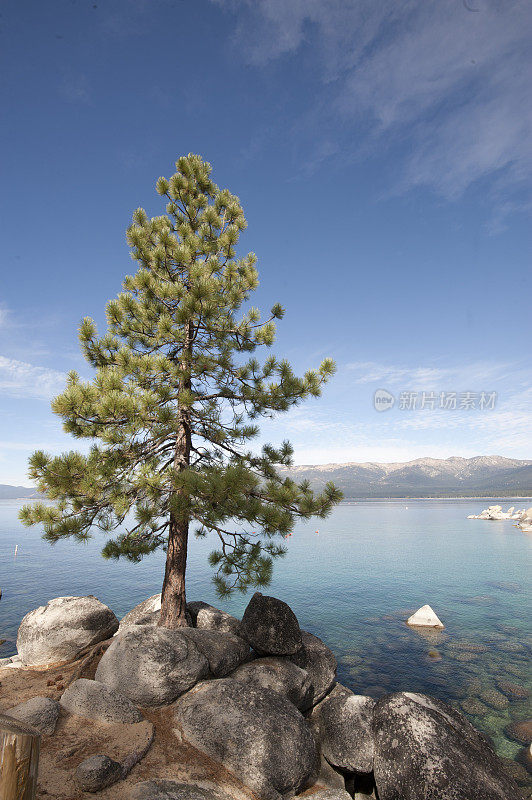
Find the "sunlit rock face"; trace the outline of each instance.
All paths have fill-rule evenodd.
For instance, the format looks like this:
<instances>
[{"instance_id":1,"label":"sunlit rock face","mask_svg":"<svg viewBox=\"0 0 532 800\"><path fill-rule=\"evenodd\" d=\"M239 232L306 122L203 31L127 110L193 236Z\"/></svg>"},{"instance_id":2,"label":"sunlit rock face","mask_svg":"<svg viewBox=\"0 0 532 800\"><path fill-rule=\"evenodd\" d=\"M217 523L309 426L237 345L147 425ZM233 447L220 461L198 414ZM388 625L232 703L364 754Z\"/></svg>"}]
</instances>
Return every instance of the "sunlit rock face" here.
<instances>
[{"instance_id":1,"label":"sunlit rock face","mask_svg":"<svg viewBox=\"0 0 532 800\"><path fill-rule=\"evenodd\" d=\"M133 625L138 624L146 624L152 622L156 623L161 609L161 594L159 593L148 598L140 603L128 612L120 621L119 631L122 633Z\"/></svg>"},{"instance_id":2,"label":"sunlit rock face","mask_svg":"<svg viewBox=\"0 0 532 800\"><path fill-rule=\"evenodd\" d=\"M276 692L226 678L202 683L182 697L174 706L175 732L197 749L205 753L231 772L263 800L280 800L281 796L299 792L312 783L319 771L319 758L315 741L307 722L293 704Z\"/></svg>"},{"instance_id":3,"label":"sunlit rock face","mask_svg":"<svg viewBox=\"0 0 532 800\"><path fill-rule=\"evenodd\" d=\"M119 625L118 619L108 607L92 596L78 597L70 596L54 598L46 604L28 613L23 619L18 630L17 641L17 649L23 665L28 666L42 666L65 663L78 657L86 648L110 637L115 633Z\"/></svg>"},{"instance_id":4,"label":"sunlit rock face","mask_svg":"<svg viewBox=\"0 0 532 800\"><path fill-rule=\"evenodd\" d=\"M209 664L207 658L202 654L194 643L179 630L174 630L148 625L135 625L116 637L102 657L96 671L95 678L110 688L123 693L134 703L143 706L153 706L171 703L201 680L209 675Z\"/></svg>"},{"instance_id":5,"label":"sunlit rock face","mask_svg":"<svg viewBox=\"0 0 532 800\"><path fill-rule=\"evenodd\" d=\"M408 618L407 623L408 625L422 627L428 627L442 629L445 627L433 610L429 605L424 605L410 617Z\"/></svg>"},{"instance_id":6,"label":"sunlit rock face","mask_svg":"<svg viewBox=\"0 0 532 800\"><path fill-rule=\"evenodd\" d=\"M428 696L406 692L388 695L379 701L374 708L373 725L375 747L374 774L380 800L436 800L443 798L450 800L514 800L519 796L516 785L505 773L500 761L486 741L462 715L444 703Z\"/></svg>"},{"instance_id":7,"label":"sunlit rock face","mask_svg":"<svg viewBox=\"0 0 532 800\"><path fill-rule=\"evenodd\" d=\"M134 723L142 721L142 714L123 694L106 686L99 681L80 678L71 683L61 697L60 704L66 712L90 719L96 720L106 723Z\"/></svg>"},{"instance_id":8,"label":"sunlit rock face","mask_svg":"<svg viewBox=\"0 0 532 800\"><path fill-rule=\"evenodd\" d=\"M237 619L226 612L216 608L202 601L193 601L188 603L186 608L191 618L192 623L196 628L201 629L214 630L223 633L230 633L241 637L241 622Z\"/></svg>"}]
</instances>

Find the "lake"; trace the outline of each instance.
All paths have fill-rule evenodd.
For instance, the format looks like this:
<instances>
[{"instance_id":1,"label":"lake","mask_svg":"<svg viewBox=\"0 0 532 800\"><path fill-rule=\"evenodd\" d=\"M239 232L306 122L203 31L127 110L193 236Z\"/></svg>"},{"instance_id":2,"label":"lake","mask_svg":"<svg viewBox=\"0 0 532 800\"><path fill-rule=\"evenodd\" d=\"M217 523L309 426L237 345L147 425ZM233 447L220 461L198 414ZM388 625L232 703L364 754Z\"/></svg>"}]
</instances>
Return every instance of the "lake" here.
<instances>
[{"instance_id":1,"label":"lake","mask_svg":"<svg viewBox=\"0 0 532 800\"><path fill-rule=\"evenodd\" d=\"M508 703L497 687L500 681L531 689L530 654L532 648L530 575L532 538L507 521L467 520L467 516L497 502L504 506L530 507L532 500L421 500L364 501L338 506L327 520L299 524L288 542L288 555L276 564L272 586L265 592L281 598L291 606L303 627L319 636L333 649L339 661L339 680L357 692L379 697L382 693L405 689L431 694L462 709L476 726L490 734L500 755L514 757L520 746L505 737L502 729L512 720L530 716L528 701L514 700ZM14 653L17 628L23 614L57 596L94 594L120 617L144 598L161 590L164 554L153 554L139 564L105 561L98 555L104 539L98 532L86 546L64 541L52 546L41 540L38 529L25 529L16 518L22 501L0 501L0 637L7 640L0 648L0 657ZM238 595L223 603L216 599L206 558L215 541L191 539L187 597L205 600L240 617L248 599ZM425 637L404 625L407 616L426 602L432 606L446 627L442 633L430 632Z\"/></svg>"}]
</instances>

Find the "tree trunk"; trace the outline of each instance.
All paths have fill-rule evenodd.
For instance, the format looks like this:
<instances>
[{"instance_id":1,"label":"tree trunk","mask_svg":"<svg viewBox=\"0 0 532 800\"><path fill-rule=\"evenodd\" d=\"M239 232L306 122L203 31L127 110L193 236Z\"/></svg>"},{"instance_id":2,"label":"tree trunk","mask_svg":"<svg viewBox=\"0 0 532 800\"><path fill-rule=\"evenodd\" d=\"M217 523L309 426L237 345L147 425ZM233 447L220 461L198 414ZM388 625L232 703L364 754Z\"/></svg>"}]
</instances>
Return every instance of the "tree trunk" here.
<instances>
[{"instance_id":1,"label":"tree trunk","mask_svg":"<svg viewBox=\"0 0 532 800\"><path fill-rule=\"evenodd\" d=\"M38 731L24 723L4 715L0 714L0 799L5 800L34 800L36 791L40 743L40 735Z\"/></svg>"},{"instance_id":2,"label":"tree trunk","mask_svg":"<svg viewBox=\"0 0 532 800\"><path fill-rule=\"evenodd\" d=\"M161 613L158 624L163 627L176 628L187 626L186 613L185 573L186 567L189 522L179 522L172 517L170 525L165 573L162 591Z\"/></svg>"},{"instance_id":3,"label":"tree trunk","mask_svg":"<svg viewBox=\"0 0 532 800\"><path fill-rule=\"evenodd\" d=\"M189 526L189 514L181 510L178 516L171 510L165 573L162 591L160 616L158 625L169 628L187 627L185 580ZM180 409L180 424L176 444L174 463L175 469L179 472L189 468L192 438L189 410L185 407ZM193 325L190 321L187 325L185 345L181 367L184 373L180 389L189 391L191 387L190 369L192 354ZM181 490L177 490L175 495L179 495Z\"/></svg>"}]
</instances>

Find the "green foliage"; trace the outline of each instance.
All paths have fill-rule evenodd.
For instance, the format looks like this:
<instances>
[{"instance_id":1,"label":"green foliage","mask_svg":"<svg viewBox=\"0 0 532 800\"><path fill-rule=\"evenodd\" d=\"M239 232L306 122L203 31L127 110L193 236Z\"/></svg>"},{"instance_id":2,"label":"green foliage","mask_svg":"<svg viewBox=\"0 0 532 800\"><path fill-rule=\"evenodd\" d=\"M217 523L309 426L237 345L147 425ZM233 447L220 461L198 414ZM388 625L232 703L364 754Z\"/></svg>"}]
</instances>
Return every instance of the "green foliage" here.
<instances>
[{"instance_id":1,"label":"green foliage","mask_svg":"<svg viewBox=\"0 0 532 800\"><path fill-rule=\"evenodd\" d=\"M291 532L296 518L325 517L342 494L331 484L319 495L279 474L276 467L291 465L292 449L287 441L277 449L267 444L258 455L246 445L259 432L255 419L286 411L309 396L319 396L323 384L335 371L330 359L298 378L287 362L270 355L262 364L252 355L257 348L274 343L275 323L285 312L278 303L264 322L255 307L237 317L237 312L258 284L255 254L237 257L236 244L247 224L238 198L212 183L210 165L194 154L177 160L175 175L157 180L157 192L166 199L166 214L149 219L143 209L137 209L126 235L138 270L124 279L123 291L106 305L108 330L99 338L93 320L84 318L78 334L85 359L96 369L93 381L82 381L75 371L69 374L65 391L52 402L53 411L62 418L65 432L95 441L87 456L72 451L55 458L38 451L31 456L29 474L54 505L37 503L23 507L21 518L26 525L43 524L45 538L53 542L69 535L84 542L96 527L107 533L124 529L104 545L103 556L136 560L166 544L171 518L196 522L198 537L214 532L220 544L210 557L219 594L267 585L272 575L272 560L285 552L278 538ZM184 458L178 445L185 430L190 444Z\"/></svg>"}]
</instances>

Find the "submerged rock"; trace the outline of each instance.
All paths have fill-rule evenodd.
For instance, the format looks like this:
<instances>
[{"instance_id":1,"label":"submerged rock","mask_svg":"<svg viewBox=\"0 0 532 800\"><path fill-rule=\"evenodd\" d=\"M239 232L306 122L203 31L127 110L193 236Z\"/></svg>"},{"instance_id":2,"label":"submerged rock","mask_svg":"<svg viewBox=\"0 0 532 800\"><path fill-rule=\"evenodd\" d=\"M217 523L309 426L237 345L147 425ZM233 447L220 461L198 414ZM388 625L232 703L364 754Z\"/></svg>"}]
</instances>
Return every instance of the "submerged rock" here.
<instances>
[{"instance_id":1,"label":"submerged rock","mask_svg":"<svg viewBox=\"0 0 532 800\"><path fill-rule=\"evenodd\" d=\"M45 697L34 697L9 709L5 713L9 716L30 725L38 730L41 734L50 735L54 733L60 711L60 704L56 700Z\"/></svg>"},{"instance_id":2,"label":"submerged rock","mask_svg":"<svg viewBox=\"0 0 532 800\"><path fill-rule=\"evenodd\" d=\"M177 732L190 744L224 766L263 800L280 800L281 796L300 792L313 782L319 770L319 759L313 736L304 718L292 704L276 692L241 683L228 678L202 683L182 697L174 706L174 718Z\"/></svg>"},{"instance_id":3,"label":"submerged rock","mask_svg":"<svg viewBox=\"0 0 532 800\"><path fill-rule=\"evenodd\" d=\"M480 700L482 701L487 705L496 710L503 710L509 706L509 700L505 695L495 689L491 688L492 689L486 689L481 692L479 696Z\"/></svg>"},{"instance_id":4,"label":"submerged rock","mask_svg":"<svg viewBox=\"0 0 532 800\"><path fill-rule=\"evenodd\" d=\"M532 744L520 750L516 757L516 760L525 767L530 774L532 774Z\"/></svg>"},{"instance_id":5,"label":"submerged rock","mask_svg":"<svg viewBox=\"0 0 532 800\"><path fill-rule=\"evenodd\" d=\"M207 659L198 649L195 643L180 631L153 626L141 625L134 625L114 640L102 657L96 671L95 678L110 688L123 693L134 703L143 706L151 706L171 703L202 679L208 676L209 666Z\"/></svg>"},{"instance_id":6,"label":"submerged rock","mask_svg":"<svg viewBox=\"0 0 532 800\"><path fill-rule=\"evenodd\" d=\"M465 700L461 703L461 707L463 711L467 714L474 716L480 716L484 715L489 711L486 705L476 698L470 697Z\"/></svg>"},{"instance_id":7,"label":"submerged rock","mask_svg":"<svg viewBox=\"0 0 532 800\"><path fill-rule=\"evenodd\" d=\"M526 719L528 720L515 721L507 725L504 729L504 733L506 737L524 745L529 745L532 741L532 719Z\"/></svg>"},{"instance_id":8,"label":"submerged rock","mask_svg":"<svg viewBox=\"0 0 532 800\"><path fill-rule=\"evenodd\" d=\"M112 636L118 628L118 620L112 611L92 595L81 597L58 597L30 612L24 617L18 630L17 641L17 650L24 666L41 666L64 663L75 659L87 648Z\"/></svg>"},{"instance_id":9,"label":"submerged rock","mask_svg":"<svg viewBox=\"0 0 532 800\"><path fill-rule=\"evenodd\" d=\"M63 694L60 701L61 706L69 713L107 723L135 723L142 721L142 715L129 699L119 692L98 681L81 678L72 683Z\"/></svg>"},{"instance_id":10,"label":"submerged rock","mask_svg":"<svg viewBox=\"0 0 532 800\"><path fill-rule=\"evenodd\" d=\"M497 681L497 686L499 690L509 698L509 700L518 701L526 700L529 696L529 692L527 688L507 681Z\"/></svg>"},{"instance_id":11,"label":"submerged rock","mask_svg":"<svg viewBox=\"0 0 532 800\"><path fill-rule=\"evenodd\" d=\"M442 702L425 695L401 692L384 697L375 707L373 726L375 741L374 775L380 800L466 800L515 800L518 796L518 787L506 773L501 762L485 740L461 714Z\"/></svg>"},{"instance_id":12,"label":"submerged rock","mask_svg":"<svg viewBox=\"0 0 532 800\"><path fill-rule=\"evenodd\" d=\"M337 684L325 699L316 705L309 717L309 721L320 744L322 753L330 764L349 772L368 773L373 769L374 746L372 724L375 701L369 697L355 694L344 686Z\"/></svg>"},{"instance_id":13,"label":"submerged rock","mask_svg":"<svg viewBox=\"0 0 532 800\"><path fill-rule=\"evenodd\" d=\"M251 599L244 613L241 624L241 634L256 652L262 655L293 655L301 649L302 643L301 631L296 616L287 604L277 598L266 596L256 592Z\"/></svg>"},{"instance_id":14,"label":"submerged rock","mask_svg":"<svg viewBox=\"0 0 532 800\"><path fill-rule=\"evenodd\" d=\"M442 629L445 628L443 624L429 605L424 605L408 618L407 623L409 625L419 627L426 627Z\"/></svg>"}]
</instances>

